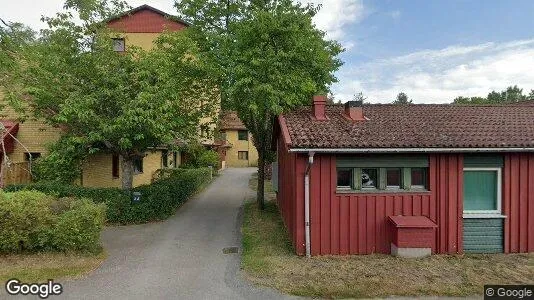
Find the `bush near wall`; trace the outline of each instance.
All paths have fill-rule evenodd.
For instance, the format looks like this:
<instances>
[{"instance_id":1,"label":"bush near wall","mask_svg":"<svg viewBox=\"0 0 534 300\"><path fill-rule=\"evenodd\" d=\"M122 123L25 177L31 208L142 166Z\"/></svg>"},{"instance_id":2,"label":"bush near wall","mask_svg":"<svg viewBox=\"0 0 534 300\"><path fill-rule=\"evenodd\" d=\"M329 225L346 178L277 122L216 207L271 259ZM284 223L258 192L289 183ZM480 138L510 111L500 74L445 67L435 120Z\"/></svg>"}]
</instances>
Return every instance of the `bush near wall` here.
<instances>
[{"instance_id":1,"label":"bush near wall","mask_svg":"<svg viewBox=\"0 0 534 300\"><path fill-rule=\"evenodd\" d=\"M105 222L105 204L96 204L89 199L59 198L36 191L20 191L10 193L0 192L0 253L10 253L44 251L64 251L95 252L100 249L100 234Z\"/></svg>"},{"instance_id":2,"label":"bush near wall","mask_svg":"<svg viewBox=\"0 0 534 300\"><path fill-rule=\"evenodd\" d=\"M96 203L105 203L107 207L107 219L109 223L118 224L137 224L166 219L174 214L176 209L193 195L205 184L211 180L211 172L209 168L202 168L198 169L165 169L157 171L153 184L136 187L131 192L141 192L141 200L137 202L132 202L132 194L115 188L91 188L51 183L37 183L25 185L13 185L6 187L5 191L34 190L58 197L66 197L87 198L92 200Z\"/></svg>"}]
</instances>

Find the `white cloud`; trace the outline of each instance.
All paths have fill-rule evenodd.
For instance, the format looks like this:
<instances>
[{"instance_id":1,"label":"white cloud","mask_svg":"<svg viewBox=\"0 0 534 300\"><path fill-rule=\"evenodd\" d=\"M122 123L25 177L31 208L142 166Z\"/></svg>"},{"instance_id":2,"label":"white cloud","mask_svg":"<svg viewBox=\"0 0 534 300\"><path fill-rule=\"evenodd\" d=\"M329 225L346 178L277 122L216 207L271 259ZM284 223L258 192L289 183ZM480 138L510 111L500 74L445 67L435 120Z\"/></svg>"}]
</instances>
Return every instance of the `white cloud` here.
<instances>
[{"instance_id":1,"label":"white cloud","mask_svg":"<svg viewBox=\"0 0 534 300\"><path fill-rule=\"evenodd\" d=\"M321 5L321 9L316 16L315 14L314 21L317 27L325 32L328 39L336 40L342 44L348 51L357 45L355 43L348 35L349 31L349 25L361 22L366 17L367 13L364 7L362 0L304 0L300 2L317 5Z\"/></svg>"},{"instance_id":2,"label":"white cloud","mask_svg":"<svg viewBox=\"0 0 534 300\"><path fill-rule=\"evenodd\" d=\"M384 103L391 102L399 92L403 91L417 103L444 103L451 102L456 96L485 96L492 90L501 90L511 85L519 85L527 94L534 86L534 39L514 41L503 43L487 43L470 46L452 46L437 50L424 50L401 56L369 62L338 75L341 81L334 87L335 94L344 101L349 100L352 94L362 90L371 102L379 102Z\"/></svg>"},{"instance_id":3,"label":"white cloud","mask_svg":"<svg viewBox=\"0 0 534 300\"><path fill-rule=\"evenodd\" d=\"M346 33L346 26L350 24L360 22L364 17L364 7L361 0L308 0L306 2L321 6L321 8L317 15L314 17L314 21L320 29L327 32L327 36L332 39L340 39L344 37Z\"/></svg>"}]
</instances>

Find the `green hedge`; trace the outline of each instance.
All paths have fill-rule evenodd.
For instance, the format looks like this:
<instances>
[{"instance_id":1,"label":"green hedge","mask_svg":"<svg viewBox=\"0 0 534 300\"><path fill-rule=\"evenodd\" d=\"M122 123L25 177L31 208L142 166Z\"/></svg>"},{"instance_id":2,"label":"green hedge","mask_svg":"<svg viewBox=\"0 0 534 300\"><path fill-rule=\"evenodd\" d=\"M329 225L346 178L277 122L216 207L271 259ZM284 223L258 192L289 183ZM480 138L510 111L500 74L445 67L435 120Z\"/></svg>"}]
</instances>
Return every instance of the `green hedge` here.
<instances>
[{"instance_id":1,"label":"green hedge","mask_svg":"<svg viewBox=\"0 0 534 300\"><path fill-rule=\"evenodd\" d=\"M107 207L107 222L118 224L137 224L166 219L172 215L179 206L187 200L212 178L210 168L201 168L199 169L165 169L157 172L155 181L149 185L145 185L134 188L132 192L141 192L141 202L132 202L132 194L115 188L89 188L77 186L48 183L38 183L26 185L13 185L6 187L5 191L35 190L58 197L65 197L88 198L97 203L105 203Z\"/></svg>"},{"instance_id":2,"label":"green hedge","mask_svg":"<svg viewBox=\"0 0 534 300\"><path fill-rule=\"evenodd\" d=\"M20 191L10 193L0 192L0 253L12 253L28 251L74 251L93 252L100 249L99 239L105 220L105 204L96 204L90 200L86 199L63 198L59 199L53 196L34 191Z\"/></svg>"}]
</instances>

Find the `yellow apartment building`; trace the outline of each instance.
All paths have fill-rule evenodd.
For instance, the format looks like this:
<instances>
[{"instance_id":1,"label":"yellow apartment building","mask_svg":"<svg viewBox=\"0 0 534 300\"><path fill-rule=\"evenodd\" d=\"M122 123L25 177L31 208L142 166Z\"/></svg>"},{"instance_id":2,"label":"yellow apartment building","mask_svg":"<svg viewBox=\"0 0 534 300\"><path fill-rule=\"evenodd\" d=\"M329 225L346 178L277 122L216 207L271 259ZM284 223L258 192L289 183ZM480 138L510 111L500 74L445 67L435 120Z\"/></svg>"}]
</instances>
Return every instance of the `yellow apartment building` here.
<instances>
[{"instance_id":1,"label":"yellow apartment building","mask_svg":"<svg viewBox=\"0 0 534 300\"><path fill-rule=\"evenodd\" d=\"M4 107L1 112L1 122L4 126L4 139L8 156L14 167L4 170L4 184L24 182L29 180L28 163L30 156L34 159L46 155L48 146L59 138L62 130L50 126L39 120L32 119L19 122L17 114L8 107ZM129 46L134 45L147 50L152 49L154 40L165 30L176 31L187 28L188 24L173 16L147 5L143 5L107 20L108 27L118 32L114 42L114 51L128 51ZM83 186L98 187L121 187L121 158L112 154L100 153L89 157L83 167L82 174L77 183ZM151 183L155 171L162 168L179 166L181 162L181 153L168 151L164 148L157 148L147 152L143 158L135 162L134 186ZM212 138L201 137L201 142L205 144L214 143ZM206 119L202 122L211 122L211 119ZM3 97L0 93L0 103Z\"/></svg>"},{"instance_id":2,"label":"yellow apartment building","mask_svg":"<svg viewBox=\"0 0 534 300\"><path fill-rule=\"evenodd\" d=\"M256 167L258 163L258 153L253 143L252 136L237 115L236 111L225 111L221 114L219 130L221 135L221 144L224 145L219 148L219 152L223 166L228 167Z\"/></svg>"}]
</instances>

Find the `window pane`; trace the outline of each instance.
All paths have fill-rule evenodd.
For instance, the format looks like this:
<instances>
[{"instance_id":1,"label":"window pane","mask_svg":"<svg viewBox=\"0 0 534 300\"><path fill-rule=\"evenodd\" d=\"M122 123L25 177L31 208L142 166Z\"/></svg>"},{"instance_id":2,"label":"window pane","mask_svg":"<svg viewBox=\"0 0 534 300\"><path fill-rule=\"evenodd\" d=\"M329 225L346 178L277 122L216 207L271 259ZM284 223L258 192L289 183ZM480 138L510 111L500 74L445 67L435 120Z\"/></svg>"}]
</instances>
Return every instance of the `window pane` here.
<instances>
[{"instance_id":1,"label":"window pane","mask_svg":"<svg viewBox=\"0 0 534 300\"><path fill-rule=\"evenodd\" d=\"M352 175L352 170L350 169L338 169L337 172L337 187L344 187L349 188L351 187Z\"/></svg>"},{"instance_id":2,"label":"window pane","mask_svg":"<svg viewBox=\"0 0 534 300\"><path fill-rule=\"evenodd\" d=\"M137 173L143 173L143 158L137 158L133 160L134 168L134 172Z\"/></svg>"},{"instance_id":3,"label":"window pane","mask_svg":"<svg viewBox=\"0 0 534 300\"><path fill-rule=\"evenodd\" d=\"M164 167L168 167L168 151L166 150L162 150L162 166Z\"/></svg>"},{"instance_id":4,"label":"window pane","mask_svg":"<svg viewBox=\"0 0 534 300\"><path fill-rule=\"evenodd\" d=\"M115 178L119 178L119 155L115 154L113 154L112 157L112 177Z\"/></svg>"},{"instance_id":5,"label":"window pane","mask_svg":"<svg viewBox=\"0 0 534 300\"><path fill-rule=\"evenodd\" d=\"M376 169L372 169L366 168L368 169L362 169L362 189L369 189L376 188L377 186L378 170Z\"/></svg>"},{"instance_id":6,"label":"window pane","mask_svg":"<svg viewBox=\"0 0 534 300\"><path fill-rule=\"evenodd\" d=\"M113 47L114 51L122 52L125 51L125 43L124 39L120 38L115 38L117 39L113 39Z\"/></svg>"},{"instance_id":7,"label":"window pane","mask_svg":"<svg viewBox=\"0 0 534 300\"><path fill-rule=\"evenodd\" d=\"M241 160L248 160L248 151L238 151L238 159Z\"/></svg>"},{"instance_id":8,"label":"window pane","mask_svg":"<svg viewBox=\"0 0 534 300\"><path fill-rule=\"evenodd\" d=\"M497 210L497 171L464 171L464 210Z\"/></svg>"},{"instance_id":9,"label":"window pane","mask_svg":"<svg viewBox=\"0 0 534 300\"><path fill-rule=\"evenodd\" d=\"M427 173L425 168L412 168L411 171L411 185L414 186L419 186L427 188L426 187L426 173Z\"/></svg>"},{"instance_id":10,"label":"window pane","mask_svg":"<svg viewBox=\"0 0 534 300\"><path fill-rule=\"evenodd\" d=\"M238 130L238 140L246 140L244 141L248 140L248 131L244 130L240 130L239 132Z\"/></svg>"},{"instance_id":11,"label":"window pane","mask_svg":"<svg viewBox=\"0 0 534 300\"><path fill-rule=\"evenodd\" d=\"M393 169L387 169L386 184L387 187L400 187L401 185L401 170L400 168L397 168Z\"/></svg>"}]
</instances>

